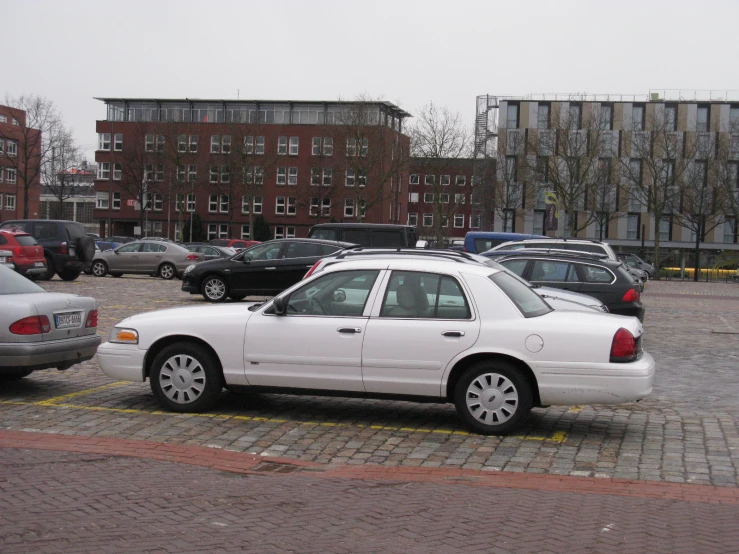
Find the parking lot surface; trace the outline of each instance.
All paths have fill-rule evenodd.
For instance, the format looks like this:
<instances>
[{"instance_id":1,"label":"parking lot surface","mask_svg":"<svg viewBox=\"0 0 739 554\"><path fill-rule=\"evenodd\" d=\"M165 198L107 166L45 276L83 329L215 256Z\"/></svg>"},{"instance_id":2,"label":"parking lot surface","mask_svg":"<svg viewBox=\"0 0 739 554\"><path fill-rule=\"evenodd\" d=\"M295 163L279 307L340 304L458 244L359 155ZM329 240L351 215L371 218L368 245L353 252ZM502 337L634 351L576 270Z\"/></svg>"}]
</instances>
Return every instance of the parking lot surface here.
<instances>
[{"instance_id":1,"label":"parking lot surface","mask_svg":"<svg viewBox=\"0 0 739 554\"><path fill-rule=\"evenodd\" d=\"M180 415L161 411L146 383L117 382L103 375L94 359L63 372L52 370L37 372L17 383L4 384L0 394L0 428L21 431L134 439L202 446L328 464L378 464L386 466L444 467L736 486L739 466L739 387L736 344L739 333L739 284L674 282L651 282L642 298L647 307L644 348L654 356L658 365L654 394L642 402L618 406L578 406L535 409L522 431L515 436L500 437L471 434L457 417L452 406L376 400L261 394L240 395L224 392L220 408L208 414ZM179 291L180 282L144 277L98 278L83 276L71 284L56 279L42 284L48 290L84 294L98 298L100 333L104 338L116 322L137 312L185 305L206 306L203 298Z\"/></svg>"}]
</instances>

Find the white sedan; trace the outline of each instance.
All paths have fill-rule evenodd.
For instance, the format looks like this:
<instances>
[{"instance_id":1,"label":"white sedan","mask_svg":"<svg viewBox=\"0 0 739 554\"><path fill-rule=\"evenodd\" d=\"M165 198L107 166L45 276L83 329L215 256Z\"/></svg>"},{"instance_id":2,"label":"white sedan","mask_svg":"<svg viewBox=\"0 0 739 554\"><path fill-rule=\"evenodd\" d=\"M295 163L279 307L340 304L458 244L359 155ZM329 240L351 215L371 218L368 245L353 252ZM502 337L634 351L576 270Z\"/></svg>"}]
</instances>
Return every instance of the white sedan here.
<instances>
[{"instance_id":1,"label":"white sedan","mask_svg":"<svg viewBox=\"0 0 739 554\"><path fill-rule=\"evenodd\" d=\"M297 394L327 394L452 402L463 419L477 432L489 434L507 433L517 428L533 406L588 404L616 404L640 400L651 393L655 367L654 359L641 348L643 328L637 318L598 313L555 311L531 289L507 273L481 265L432 260L383 260L362 259L336 264L287 290L270 302L179 308L139 314L120 322L97 352L101 368L109 377L142 382L149 378L153 393L164 407L179 412L201 412L215 407L224 386L232 390L256 390Z\"/></svg>"}]
</instances>

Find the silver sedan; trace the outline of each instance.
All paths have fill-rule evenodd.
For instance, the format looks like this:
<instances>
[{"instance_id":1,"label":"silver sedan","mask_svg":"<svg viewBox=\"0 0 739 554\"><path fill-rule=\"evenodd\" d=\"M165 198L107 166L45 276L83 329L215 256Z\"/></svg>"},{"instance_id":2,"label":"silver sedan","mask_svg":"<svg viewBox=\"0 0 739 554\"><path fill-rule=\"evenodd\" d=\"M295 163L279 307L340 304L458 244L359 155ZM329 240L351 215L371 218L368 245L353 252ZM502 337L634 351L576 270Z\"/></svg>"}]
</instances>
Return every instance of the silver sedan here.
<instances>
[{"instance_id":1,"label":"silver sedan","mask_svg":"<svg viewBox=\"0 0 739 554\"><path fill-rule=\"evenodd\" d=\"M0 250L0 266L10 267L9 268L14 270L15 266L12 260L13 253L9 251L5 250Z\"/></svg>"},{"instance_id":2,"label":"silver sedan","mask_svg":"<svg viewBox=\"0 0 739 554\"><path fill-rule=\"evenodd\" d=\"M103 277L109 273L116 278L125 273L156 275L168 280L181 275L188 266L203 261L204 257L202 253L192 252L177 244L169 242L150 240L142 240L123 245L113 250L102 251L96 253L91 265L91 273L98 277Z\"/></svg>"},{"instance_id":3,"label":"silver sedan","mask_svg":"<svg viewBox=\"0 0 739 554\"><path fill-rule=\"evenodd\" d=\"M0 266L0 353L0 380L13 380L28 376L32 371L49 368L67 369L73 365L90 359L94 356L101 341L96 333L98 316L96 302L93 298L61 293L49 293L23 276L5 267Z\"/></svg>"}]
</instances>

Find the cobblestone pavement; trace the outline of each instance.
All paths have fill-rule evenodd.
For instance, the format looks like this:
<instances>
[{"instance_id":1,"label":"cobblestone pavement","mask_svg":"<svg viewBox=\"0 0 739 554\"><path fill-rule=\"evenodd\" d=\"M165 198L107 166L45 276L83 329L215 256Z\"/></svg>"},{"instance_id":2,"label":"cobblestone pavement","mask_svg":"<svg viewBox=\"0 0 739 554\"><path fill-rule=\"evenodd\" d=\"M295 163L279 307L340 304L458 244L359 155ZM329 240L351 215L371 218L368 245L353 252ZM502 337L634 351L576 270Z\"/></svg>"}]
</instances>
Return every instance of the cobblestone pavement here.
<instances>
[{"instance_id":1,"label":"cobblestone pavement","mask_svg":"<svg viewBox=\"0 0 739 554\"><path fill-rule=\"evenodd\" d=\"M739 284L674 282L651 282L642 298L647 306L645 349L654 355L659 367L653 396L640 403L620 406L583 406L536 409L519 436L486 437L468 433L451 406L384 401L260 394L239 395L224 393L221 409L204 415L179 415L160 411L147 384L114 382L101 373L94 359L65 372L43 371L0 389L0 429L98 437L111 437L200 446L328 464L473 469L685 483L735 487L739 478L739 387L736 342L739 331ZM42 285L50 291L66 291L95 296L100 304L100 334L106 336L113 324L136 312L182 305L204 305L202 298L179 291L180 282L143 277L103 278L83 277L69 284L55 279Z\"/></svg>"}]
</instances>

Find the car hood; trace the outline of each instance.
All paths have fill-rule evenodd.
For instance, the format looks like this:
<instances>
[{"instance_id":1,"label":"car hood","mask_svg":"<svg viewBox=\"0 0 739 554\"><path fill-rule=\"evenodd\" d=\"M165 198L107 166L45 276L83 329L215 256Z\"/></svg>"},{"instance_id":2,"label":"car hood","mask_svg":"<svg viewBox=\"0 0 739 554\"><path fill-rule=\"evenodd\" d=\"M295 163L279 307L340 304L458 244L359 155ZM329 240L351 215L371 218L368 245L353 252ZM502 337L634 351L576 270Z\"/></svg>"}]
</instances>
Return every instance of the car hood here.
<instances>
[{"instance_id":1,"label":"car hood","mask_svg":"<svg viewBox=\"0 0 739 554\"><path fill-rule=\"evenodd\" d=\"M213 269L223 269L230 268L234 266L243 264L243 262L233 261L229 258L218 258L214 259L200 262L195 264L195 265L191 271L198 272L205 271Z\"/></svg>"},{"instance_id":2,"label":"car hood","mask_svg":"<svg viewBox=\"0 0 739 554\"><path fill-rule=\"evenodd\" d=\"M137 326L157 327L161 325L167 326L171 329L190 328L195 323L197 327L205 327L211 322L231 321L235 323L246 322L253 313L248 308L260 302L237 302L239 303L220 304L214 305L208 304L196 306L172 308L140 313L127 318L118 323L115 327L131 327L137 330Z\"/></svg>"}]
</instances>

